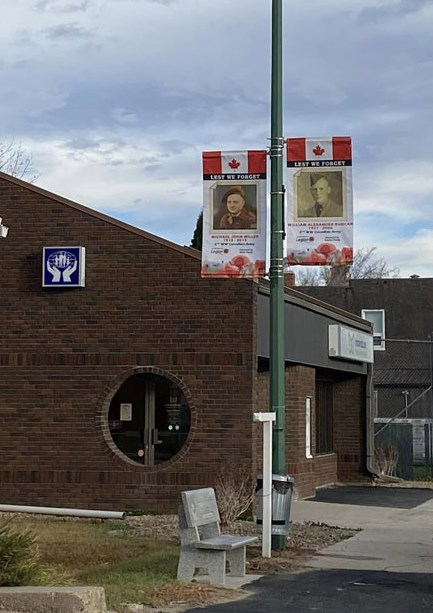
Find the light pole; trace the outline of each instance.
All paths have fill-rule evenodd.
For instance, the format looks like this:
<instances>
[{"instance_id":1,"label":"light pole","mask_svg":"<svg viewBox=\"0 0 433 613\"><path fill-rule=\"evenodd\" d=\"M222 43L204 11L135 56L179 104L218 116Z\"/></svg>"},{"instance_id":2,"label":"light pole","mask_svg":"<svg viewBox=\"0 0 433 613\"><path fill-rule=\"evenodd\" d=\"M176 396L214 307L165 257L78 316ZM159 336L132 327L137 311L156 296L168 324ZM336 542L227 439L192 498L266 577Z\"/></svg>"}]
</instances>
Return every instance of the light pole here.
<instances>
[{"instance_id":1,"label":"light pole","mask_svg":"<svg viewBox=\"0 0 433 613\"><path fill-rule=\"evenodd\" d=\"M270 411L277 413L274 428L272 459L272 472L279 475L286 475L285 444L285 402L284 357L284 280L283 267L284 263L283 250L284 231L283 200L283 151L284 147L282 97L282 0L272 0L272 49L271 72L271 144L270 149L271 171L271 234L270 259ZM286 537L282 535L272 535L272 548L277 550L286 548Z\"/></svg>"},{"instance_id":2,"label":"light pole","mask_svg":"<svg viewBox=\"0 0 433 613\"><path fill-rule=\"evenodd\" d=\"M408 398L409 392L408 390L404 390L401 392L404 397L405 408L404 413L404 417L407 418L408 418Z\"/></svg>"}]
</instances>

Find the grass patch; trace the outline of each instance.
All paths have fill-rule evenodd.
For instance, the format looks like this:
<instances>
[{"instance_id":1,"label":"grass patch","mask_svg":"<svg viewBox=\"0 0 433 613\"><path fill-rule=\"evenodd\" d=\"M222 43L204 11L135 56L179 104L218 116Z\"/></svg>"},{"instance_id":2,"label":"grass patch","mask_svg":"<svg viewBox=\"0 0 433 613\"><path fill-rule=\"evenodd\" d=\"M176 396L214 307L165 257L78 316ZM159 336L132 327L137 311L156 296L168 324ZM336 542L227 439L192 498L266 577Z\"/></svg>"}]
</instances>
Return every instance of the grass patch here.
<instances>
[{"instance_id":1,"label":"grass patch","mask_svg":"<svg viewBox=\"0 0 433 613\"><path fill-rule=\"evenodd\" d=\"M12 587L26 585L43 585L49 582L60 580L61 576L52 569L47 566L40 563L36 543L36 536L28 530L22 531L14 528L9 525L10 521L6 521L0 528L0 586Z\"/></svg>"},{"instance_id":2,"label":"grass patch","mask_svg":"<svg viewBox=\"0 0 433 613\"><path fill-rule=\"evenodd\" d=\"M168 585L176 581L176 574L179 548L176 543L167 541L153 541L137 535L135 531L122 521L110 521L64 518L37 517L16 517L12 523L15 531L34 535L38 554L38 563L52 570L51 574L42 577L38 584L64 585L69 584L102 586L105 590L108 608L120 610L123 603L140 603L154 606L161 603L161 593Z\"/></svg>"},{"instance_id":3,"label":"grass patch","mask_svg":"<svg viewBox=\"0 0 433 613\"><path fill-rule=\"evenodd\" d=\"M133 559L129 559L88 572L80 573L80 582L86 585L103 585L106 591L107 603L112 607L118 606L124 603L133 602L155 606L161 604L161 596L168 586L176 580L177 560L178 548L172 543L164 543L152 541L148 541L145 555Z\"/></svg>"},{"instance_id":4,"label":"grass patch","mask_svg":"<svg viewBox=\"0 0 433 613\"><path fill-rule=\"evenodd\" d=\"M413 480L428 481L433 481L432 473L432 469L430 466L420 465L414 465L413 468Z\"/></svg>"}]
</instances>

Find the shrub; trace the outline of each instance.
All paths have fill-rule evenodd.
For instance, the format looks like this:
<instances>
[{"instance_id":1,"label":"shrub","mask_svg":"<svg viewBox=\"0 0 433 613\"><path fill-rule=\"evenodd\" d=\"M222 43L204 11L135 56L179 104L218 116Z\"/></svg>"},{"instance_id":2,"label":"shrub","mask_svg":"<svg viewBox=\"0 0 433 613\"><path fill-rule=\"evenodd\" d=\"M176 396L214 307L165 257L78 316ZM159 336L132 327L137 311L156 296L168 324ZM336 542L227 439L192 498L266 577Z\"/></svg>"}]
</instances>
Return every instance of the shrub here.
<instances>
[{"instance_id":1,"label":"shrub","mask_svg":"<svg viewBox=\"0 0 433 613\"><path fill-rule=\"evenodd\" d=\"M398 461L398 451L396 447L388 443L382 443L375 446L374 461L375 466L381 475L386 475L391 476L395 475L396 466Z\"/></svg>"},{"instance_id":2,"label":"shrub","mask_svg":"<svg viewBox=\"0 0 433 613\"><path fill-rule=\"evenodd\" d=\"M8 524L9 520L0 527L0 586L4 586L41 585L51 577L51 569L38 564L38 552L36 544L36 536L29 531L20 532L11 528Z\"/></svg>"},{"instance_id":3,"label":"shrub","mask_svg":"<svg viewBox=\"0 0 433 613\"><path fill-rule=\"evenodd\" d=\"M231 523L247 512L251 507L254 500L254 492L255 484L250 474L245 470L228 466L221 470L217 478L215 485L215 491L222 525L226 525Z\"/></svg>"}]
</instances>

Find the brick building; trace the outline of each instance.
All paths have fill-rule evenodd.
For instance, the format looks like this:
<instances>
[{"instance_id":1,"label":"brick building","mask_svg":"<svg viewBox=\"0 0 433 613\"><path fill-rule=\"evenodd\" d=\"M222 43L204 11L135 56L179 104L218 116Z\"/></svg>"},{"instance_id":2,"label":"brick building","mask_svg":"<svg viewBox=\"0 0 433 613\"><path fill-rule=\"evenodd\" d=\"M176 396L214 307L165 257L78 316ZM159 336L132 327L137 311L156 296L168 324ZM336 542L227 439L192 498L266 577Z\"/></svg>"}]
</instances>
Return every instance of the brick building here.
<instances>
[{"instance_id":1,"label":"brick building","mask_svg":"<svg viewBox=\"0 0 433 613\"><path fill-rule=\"evenodd\" d=\"M433 378L433 327L431 314L433 306L433 280L429 278L415 278L369 279L351 279L346 286L333 286L299 287L302 292L372 321L374 331L374 368L375 412L379 418L400 418L431 419L433 415L433 400L432 396Z\"/></svg>"},{"instance_id":2,"label":"brick building","mask_svg":"<svg viewBox=\"0 0 433 613\"><path fill-rule=\"evenodd\" d=\"M1 327L0 376L0 478L2 503L110 509L142 508L148 511L174 511L181 489L212 485L218 472L227 464L249 470L253 476L260 470L261 426L251 420L254 411L267 410L269 284L247 280L200 279L200 253L167 241L0 172L0 217L10 233L0 238L1 270L0 323ZM328 338L329 325L371 341L371 326L359 318L287 288L286 295L286 439L288 470L295 478L296 493L302 497L313 495L316 487L338 481L369 479L369 363L349 355L331 356ZM80 272L85 271L85 282L70 283L77 268L76 252L80 247Z\"/></svg>"}]
</instances>

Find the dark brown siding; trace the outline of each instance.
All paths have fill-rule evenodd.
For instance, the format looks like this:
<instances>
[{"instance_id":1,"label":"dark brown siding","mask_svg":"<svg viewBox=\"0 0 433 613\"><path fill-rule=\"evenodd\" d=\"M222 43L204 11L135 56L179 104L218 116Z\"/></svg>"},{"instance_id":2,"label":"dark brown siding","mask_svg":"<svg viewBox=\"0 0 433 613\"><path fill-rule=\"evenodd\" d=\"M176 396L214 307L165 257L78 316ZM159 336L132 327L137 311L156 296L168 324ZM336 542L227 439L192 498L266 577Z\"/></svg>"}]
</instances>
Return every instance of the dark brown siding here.
<instances>
[{"instance_id":1,"label":"dark brown siding","mask_svg":"<svg viewBox=\"0 0 433 613\"><path fill-rule=\"evenodd\" d=\"M0 178L0 214L10 230L7 239L0 239L1 267L0 321L2 342L0 348L0 412L3 426L0 435L0 478L2 503L123 509L137 506L152 511L175 510L181 488L211 484L221 463L230 458L235 464L252 467L252 412L255 369L255 284L246 280L200 280L200 260L156 240L150 240L82 210L74 208ZM143 467L124 460L111 444L107 426L108 402L126 376L143 371L161 373L182 385L192 410L192 426L187 444L178 457L158 467ZM43 246L82 246L86 248L86 288L75 289L42 289L41 284L41 256Z\"/></svg>"}]
</instances>

